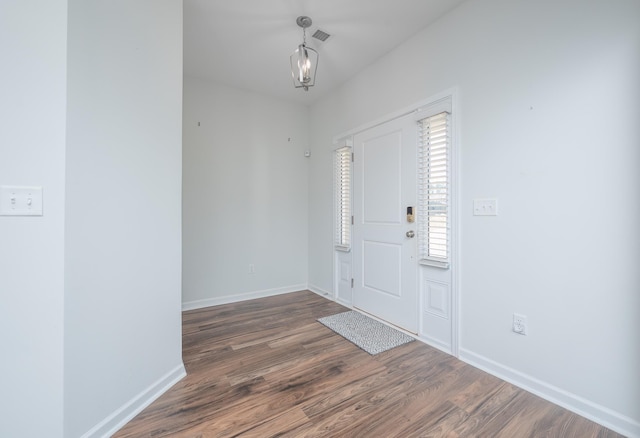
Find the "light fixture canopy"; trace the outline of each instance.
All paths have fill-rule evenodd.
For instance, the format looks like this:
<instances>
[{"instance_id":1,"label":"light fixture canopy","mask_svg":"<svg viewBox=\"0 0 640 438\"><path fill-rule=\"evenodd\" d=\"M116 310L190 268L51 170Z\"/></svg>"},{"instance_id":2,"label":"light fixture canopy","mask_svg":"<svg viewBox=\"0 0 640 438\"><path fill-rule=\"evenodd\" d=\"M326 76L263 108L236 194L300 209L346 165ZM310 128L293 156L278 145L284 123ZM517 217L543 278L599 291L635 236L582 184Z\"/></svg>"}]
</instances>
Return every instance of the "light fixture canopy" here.
<instances>
[{"instance_id":1,"label":"light fixture canopy","mask_svg":"<svg viewBox=\"0 0 640 438\"><path fill-rule=\"evenodd\" d=\"M297 25L303 29L303 41L293 53L290 58L292 76L295 88L302 88L306 91L315 84L316 73L319 56L317 51L306 45L306 28L311 26L312 22L311 18L306 16L299 16L296 20Z\"/></svg>"}]
</instances>

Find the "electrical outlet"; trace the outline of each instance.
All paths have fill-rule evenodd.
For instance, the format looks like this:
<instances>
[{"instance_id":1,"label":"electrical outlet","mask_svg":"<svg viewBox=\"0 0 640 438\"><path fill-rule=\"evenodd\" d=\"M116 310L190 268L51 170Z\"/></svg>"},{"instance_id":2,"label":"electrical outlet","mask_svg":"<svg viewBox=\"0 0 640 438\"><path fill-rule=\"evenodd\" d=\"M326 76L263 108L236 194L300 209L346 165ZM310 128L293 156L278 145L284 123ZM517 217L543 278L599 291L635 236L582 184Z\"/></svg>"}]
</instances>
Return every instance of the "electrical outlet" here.
<instances>
[{"instance_id":1,"label":"electrical outlet","mask_svg":"<svg viewBox=\"0 0 640 438\"><path fill-rule=\"evenodd\" d=\"M256 273L255 272L255 265L253 264L249 264L249 272L247 273L252 274Z\"/></svg>"},{"instance_id":2,"label":"electrical outlet","mask_svg":"<svg viewBox=\"0 0 640 438\"><path fill-rule=\"evenodd\" d=\"M527 317L524 315L514 313L513 316L513 324L512 329L515 333L523 335L527 335Z\"/></svg>"}]
</instances>

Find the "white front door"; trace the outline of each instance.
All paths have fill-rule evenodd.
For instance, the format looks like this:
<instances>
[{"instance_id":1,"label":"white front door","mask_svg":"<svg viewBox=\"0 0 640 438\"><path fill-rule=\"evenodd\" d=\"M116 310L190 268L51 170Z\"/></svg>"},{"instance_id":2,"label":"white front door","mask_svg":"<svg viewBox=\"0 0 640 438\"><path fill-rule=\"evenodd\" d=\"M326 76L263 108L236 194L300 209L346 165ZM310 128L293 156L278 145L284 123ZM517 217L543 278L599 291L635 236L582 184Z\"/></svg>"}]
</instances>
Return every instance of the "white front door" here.
<instances>
[{"instance_id":1,"label":"white front door","mask_svg":"<svg viewBox=\"0 0 640 438\"><path fill-rule=\"evenodd\" d=\"M407 210L410 206L415 214L417 198L416 191L417 124L412 117L403 117L369 129L353 137L354 154L354 214L353 271L354 277L353 306L412 333L418 333L417 251L416 224L408 221Z\"/></svg>"}]
</instances>

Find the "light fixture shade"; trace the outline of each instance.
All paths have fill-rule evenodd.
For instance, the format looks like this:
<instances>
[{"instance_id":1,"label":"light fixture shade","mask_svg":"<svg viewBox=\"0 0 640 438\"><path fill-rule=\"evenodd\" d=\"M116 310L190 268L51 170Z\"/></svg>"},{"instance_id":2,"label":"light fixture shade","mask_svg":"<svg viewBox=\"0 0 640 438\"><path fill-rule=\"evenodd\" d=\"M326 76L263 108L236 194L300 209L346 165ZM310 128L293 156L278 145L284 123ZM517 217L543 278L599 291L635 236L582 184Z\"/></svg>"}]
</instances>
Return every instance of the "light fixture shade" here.
<instances>
[{"instance_id":1,"label":"light fixture shade","mask_svg":"<svg viewBox=\"0 0 640 438\"><path fill-rule=\"evenodd\" d=\"M316 50L309 47L304 43L302 42L290 57L291 68L293 81L296 88L304 88L307 92L310 86L314 87L319 56Z\"/></svg>"}]
</instances>

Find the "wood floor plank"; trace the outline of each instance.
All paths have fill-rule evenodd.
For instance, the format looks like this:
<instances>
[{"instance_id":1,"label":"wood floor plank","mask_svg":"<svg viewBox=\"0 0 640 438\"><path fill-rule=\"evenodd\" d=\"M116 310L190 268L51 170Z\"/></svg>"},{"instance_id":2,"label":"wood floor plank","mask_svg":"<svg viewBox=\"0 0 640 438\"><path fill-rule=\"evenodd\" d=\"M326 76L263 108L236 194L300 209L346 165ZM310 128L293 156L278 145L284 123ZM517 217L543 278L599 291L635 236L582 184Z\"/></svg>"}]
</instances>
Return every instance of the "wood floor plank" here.
<instances>
[{"instance_id":1,"label":"wood floor plank","mask_svg":"<svg viewBox=\"0 0 640 438\"><path fill-rule=\"evenodd\" d=\"M450 397L466 386L470 377L474 376L477 370L456 361L453 367L438 363L439 373L422 375L418 373L410 376L401 384L390 382L394 387L392 392L386 393L380 389L373 400L375 407L375 413L369 418L360 418L358 422L354 422L345 432L349 434L363 436L420 436L425 429L430 427L455 410L456 406L449 401ZM450 381L452 384L443 384Z\"/></svg>"},{"instance_id":2,"label":"wood floor plank","mask_svg":"<svg viewBox=\"0 0 640 438\"><path fill-rule=\"evenodd\" d=\"M299 407L294 407L275 417L253 427L237 435L238 437L247 438L263 438L265 437L281 435L285 433L309 422L309 420L304 413Z\"/></svg>"},{"instance_id":3,"label":"wood floor plank","mask_svg":"<svg viewBox=\"0 0 640 438\"><path fill-rule=\"evenodd\" d=\"M219 437L403 437L493 437L619 438L620 435L460 361L420 342L412 342L374 356L370 355L316 321L318 318L349 310L308 291L183 312L183 358L188 375L142 412L113 437L119 438L148 437L206 438Z\"/></svg>"}]
</instances>

